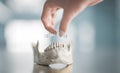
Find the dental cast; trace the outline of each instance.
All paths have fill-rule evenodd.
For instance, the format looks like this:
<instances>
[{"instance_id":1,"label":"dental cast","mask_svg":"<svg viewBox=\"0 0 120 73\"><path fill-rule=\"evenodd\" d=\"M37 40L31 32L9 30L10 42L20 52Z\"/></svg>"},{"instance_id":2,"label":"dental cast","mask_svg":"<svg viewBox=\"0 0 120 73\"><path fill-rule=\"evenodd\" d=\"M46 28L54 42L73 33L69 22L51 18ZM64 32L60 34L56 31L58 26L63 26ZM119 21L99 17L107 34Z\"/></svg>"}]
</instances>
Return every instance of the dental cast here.
<instances>
[{"instance_id":1,"label":"dental cast","mask_svg":"<svg viewBox=\"0 0 120 73\"><path fill-rule=\"evenodd\" d=\"M39 47L38 49L39 45L39 42L36 43L38 44L33 44L33 49L34 59L34 63L44 65L57 64L61 63L59 64L64 64L68 65L72 64L73 60L72 62L72 52L71 48L70 43L66 43L68 44L64 43L56 42L49 45L44 51L45 52L39 52Z\"/></svg>"}]
</instances>

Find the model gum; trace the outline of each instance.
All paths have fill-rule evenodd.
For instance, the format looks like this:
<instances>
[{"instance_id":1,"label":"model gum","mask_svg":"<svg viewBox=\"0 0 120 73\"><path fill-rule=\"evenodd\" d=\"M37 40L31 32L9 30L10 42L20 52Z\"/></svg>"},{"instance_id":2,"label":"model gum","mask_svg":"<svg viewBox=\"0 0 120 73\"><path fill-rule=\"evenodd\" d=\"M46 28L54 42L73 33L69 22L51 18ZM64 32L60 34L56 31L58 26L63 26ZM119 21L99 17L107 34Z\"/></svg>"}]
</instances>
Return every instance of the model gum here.
<instances>
[{"instance_id":1,"label":"model gum","mask_svg":"<svg viewBox=\"0 0 120 73\"><path fill-rule=\"evenodd\" d=\"M34 63L42 65L58 64L64 64L68 65L72 64L73 60L72 59L72 50L70 45L72 45L68 42L69 43L64 43L56 42L49 45L44 51L45 52L40 52L39 49L39 42L36 43L38 44L33 44L33 49L34 59Z\"/></svg>"}]
</instances>

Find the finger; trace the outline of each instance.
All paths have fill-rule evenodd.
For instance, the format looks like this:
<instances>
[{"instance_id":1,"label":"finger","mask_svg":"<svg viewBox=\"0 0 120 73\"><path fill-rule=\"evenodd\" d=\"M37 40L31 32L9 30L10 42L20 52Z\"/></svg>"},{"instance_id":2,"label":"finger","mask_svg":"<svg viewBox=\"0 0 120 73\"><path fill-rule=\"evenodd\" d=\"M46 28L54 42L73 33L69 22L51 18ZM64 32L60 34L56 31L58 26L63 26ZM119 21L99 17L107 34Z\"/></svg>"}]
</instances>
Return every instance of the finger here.
<instances>
[{"instance_id":1,"label":"finger","mask_svg":"<svg viewBox=\"0 0 120 73\"><path fill-rule=\"evenodd\" d=\"M76 15L84 10L87 6L86 5L82 6L84 5L81 6L77 8L75 6L74 8L70 7L70 9L68 9L64 10L63 18L62 19L59 30L59 35L62 36L66 33L68 27L71 21Z\"/></svg>"},{"instance_id":2,"label":"finger","mask_svg":"<svg viewBox=\"0 0 120 73\"><path fill-rule=\"evenodd\" d=\"M55 23L56 11L54 8L52 11L51 18L52 16L52 24L54 27Z\"/></svg>"},{"instance_id":3,"label":"finger","mask_svg":"<svg viewBox=\"0 0 120 73\"><path fill-rule=\"evenodd\" d=\"M56 32L54 28L52 26L51 14L51 10L47 4L45 3L43 10L42 16L41 19L43 23L43 24L46 29L47 30L52 33L55 34L56 34Z\"/></svg>"},{"instance_id":4,"label":"finger","mask_svg":"<svg viewBox=\"0 0 120 73\"><path fill-rule=\"evenodd\" d=\"M52 18L52 25L55 26L55 23L56 19L55 21L57 10L58 12L59 8L53 8L52 11L52 16L51 14Z\"/></svg>"},{"instance_id":5,"label":"finger","mask_svg":"<svg viewBox=\"0 0 120 73\"><path fill-rule=\"evenodd\" d=\"M94 0L94 2L90 3L89 6L93 6L103 1L104 0Z\"/></svg>"},{"instance_id":6,"label":"finger","mask_svg":"<svg viewBox=\"0 0 120 73\"><path fill-rule=\"evenodd\" d=\"M48 27L50 26L46 27L45 26L46 30L47 30L51 33L53 34L57 34L56 29L55 31L54 27Z\"/></svg>"},{"instance_id":7,"label":"finger","mask_svg":"<svg viewBox=\"0 0 120 73\"><path fill-rule=\"evenodd\" d=\"M72 17L71 12L67 13L67 11L64 11L62 20L61 21L59 29L59 35L62 36L65 34L69 24L73 16Z\"/></svg>"},{"instance_id":8,"label":"finger","mask_svg":"<svg viewBox=\"0 0 120 73\"><path fill-rule=\"evenodd\" d=\"M52 25L54 28L55 24L55 19L52 19Z\"/></svg>"}]
</instances>

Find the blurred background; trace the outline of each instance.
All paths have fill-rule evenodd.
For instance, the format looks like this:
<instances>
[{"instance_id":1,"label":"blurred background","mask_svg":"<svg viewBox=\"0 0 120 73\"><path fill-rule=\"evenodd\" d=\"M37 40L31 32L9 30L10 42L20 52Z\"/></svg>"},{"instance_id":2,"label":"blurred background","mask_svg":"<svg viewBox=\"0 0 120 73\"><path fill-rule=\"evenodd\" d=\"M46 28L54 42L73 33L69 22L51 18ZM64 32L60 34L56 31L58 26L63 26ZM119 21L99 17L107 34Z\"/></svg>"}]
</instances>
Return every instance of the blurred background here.
<instances>
[{"instance_id":1,"label":"blurred background","mask_svg":"<svg viewBox=\"0 0 120 73\"><path fill-rule=\"evenodd\" d=\"M119 73L120 71L120 42L120 0L104 0L104 2L92 7L88 7L86 10L81 13L72 21L69 29L68 30L68 38L73 41L72 46L73 44L73 60L74 60L72 73L81 73L79 72L90 73ZM41 16L42 10L45 0L0 0L0 73L38 73L33 71L34 69L32 48L31 44L37 41L38 39L40 42L40 48L44 48L49 45L50 42L52 38L51 37L49 38L45 35L49 33L45 30L41 21ZM59 10L57 14L56 21L58 22L55 24L59 24L61 19L63 10ZM39 73L43 73L45 72L41 72Z\"/></svg>"}]
</instances>

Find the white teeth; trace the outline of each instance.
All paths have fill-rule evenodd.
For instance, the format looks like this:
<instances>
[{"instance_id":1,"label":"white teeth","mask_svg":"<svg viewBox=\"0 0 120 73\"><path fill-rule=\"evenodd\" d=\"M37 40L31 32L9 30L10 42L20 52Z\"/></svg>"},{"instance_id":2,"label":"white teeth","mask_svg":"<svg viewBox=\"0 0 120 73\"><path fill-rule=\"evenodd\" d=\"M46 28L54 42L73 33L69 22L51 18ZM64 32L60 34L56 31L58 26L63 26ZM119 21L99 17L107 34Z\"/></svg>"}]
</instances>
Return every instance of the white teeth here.
<instances>
[{"instance_id":1,"label":"white teeth","mask_svg":"<svg viewBox=\"0 0 120 73\"><path fill-rule=\"evenodd\" d=\"M49 51L51 48L51 46L49 46L48 49Z\"/></svg>"},{"instance_id":2,"label":"white teeth","mask_svg":"<svg viewBox=\"0 0 120 73\"><path fill-rule=\"evenodd\" d=\"M53 48L53 44L52 44L50 48Z\"/></svg>"},{"instance_id":3,"label":"white teeth","mask_svg":"<svg viewBox=\"0 0 120 73\"><path fill-rule=\"evenodd\" d=\"M60 42L59 47L62 47L62 44Z\"/></svg>"},{"instance_id":4,"label":"white teeth","mask_svg":"<svg viewBox=\"0 0 120 73\"><path fill-rule=\"evenodd\" d=\"M64 44L62 44L62 47L64 47Z\"/></svg>"},{"instance_id":5,"label":"white teeth","mask_svg":"<svg viewBox=\"0 0 120 73\"><path fill-rule=\"evenodd\" d=\"M66 46L69 48L70 48L70 43Z\"/></svg>"},{"instance_id":6,"label":"white teeth","mask_svg":"<svg viewBox=\"0 0 120 73\"><path fill-rule=\"evenodd\" d=\"M65 44L58 42L54 42L56 43L53 43L47 47L45 51L46 51L59 48L64 48L65 46Z\"/></svg>"},{"instance_id":7,"label":"white teeth","mask_svg":"<svg viewBox=\"0 0 120 73\"><path fill-rule=\"evenodd\" d=\"M48 51L50 49L50 45L47 49Z\"/></svg>"},{"instance_id":8,"label":"white teeth","mask_svg":"<svg viewBox=\"0 0 120 73\"><path fill-rule=\"evenodd\" d=\"M56 47L56 45L55 47L56 43L53 43L53 49L57 48Z\"/></svg>"},{"instance_id":9,"label":"white teeth","mask_svg":"<svg viewBox=\"0 0 120 73\"><path fill-rule=\"evenodd\" d=\"M59 47L59 42L57 42L56 47Z\"/></svg>"}]
</instances>

